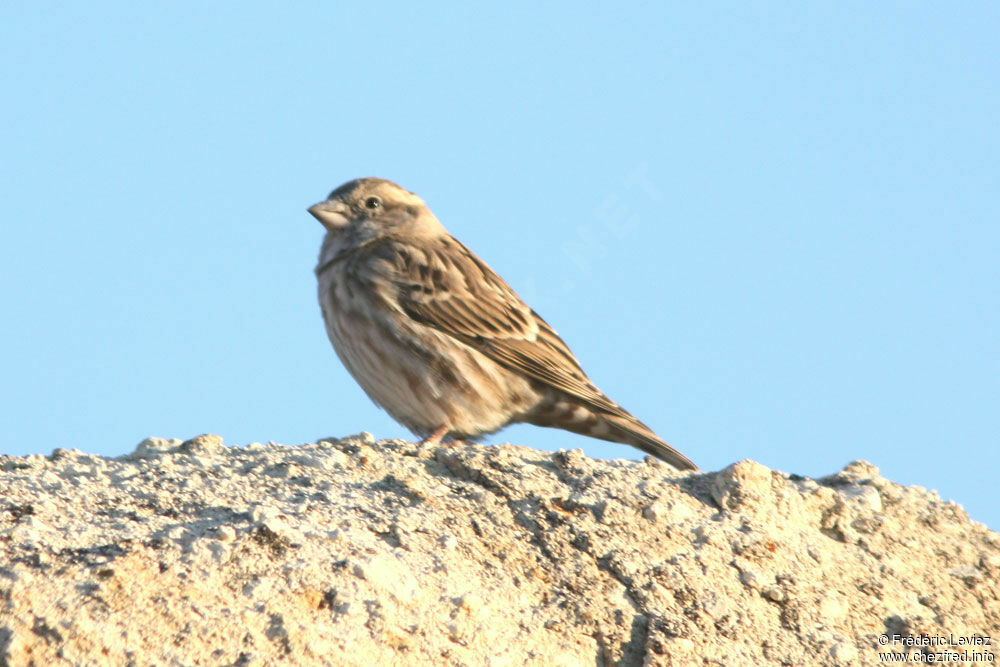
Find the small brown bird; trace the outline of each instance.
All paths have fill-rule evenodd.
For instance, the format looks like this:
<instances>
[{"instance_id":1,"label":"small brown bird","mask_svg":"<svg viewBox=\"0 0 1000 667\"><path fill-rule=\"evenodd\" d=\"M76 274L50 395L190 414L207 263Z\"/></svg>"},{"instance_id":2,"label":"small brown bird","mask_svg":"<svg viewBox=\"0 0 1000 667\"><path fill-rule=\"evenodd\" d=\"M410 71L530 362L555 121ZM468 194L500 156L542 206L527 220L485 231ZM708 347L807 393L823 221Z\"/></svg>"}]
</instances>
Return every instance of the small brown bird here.
<instances>
[{"instance_id":1,"label":"small brown bird","mask_svg":"<svg viewBox=\"0 0 1000 667\"><path fill-rule=\"evenodd\" d=\"M635 446L682 470L698 467L593 385L557 332L519 298L512 288L476 255L448 233L418 196L384 179L364 178L347 182L308 210L327 230L316 270L320 303L329 337L340 359L369 397L399 422L428 442L437 443L446 436L462 439L490 433L516 421L557 428L601 439Z\"/></svg>"}]
</instances>

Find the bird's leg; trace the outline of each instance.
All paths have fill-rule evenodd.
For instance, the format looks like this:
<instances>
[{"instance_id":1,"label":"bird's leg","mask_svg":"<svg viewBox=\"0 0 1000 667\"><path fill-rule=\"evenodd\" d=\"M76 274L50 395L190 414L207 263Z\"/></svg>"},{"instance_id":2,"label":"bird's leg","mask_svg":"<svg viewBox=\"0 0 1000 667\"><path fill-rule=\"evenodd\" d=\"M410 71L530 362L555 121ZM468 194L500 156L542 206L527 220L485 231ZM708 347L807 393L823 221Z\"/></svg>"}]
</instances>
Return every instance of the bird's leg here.
<instances>
[{"instance_id":1,"label":"bird's leg","mask_svg":"<svg viewBox=\"0 0 1000 667\"><path fill-rule=\"evenodd\" d=\"M448 432L449 428L449 424L444 424L427 436L420 444L433 446L438 445Z\"/></svg>"}]
</instances>

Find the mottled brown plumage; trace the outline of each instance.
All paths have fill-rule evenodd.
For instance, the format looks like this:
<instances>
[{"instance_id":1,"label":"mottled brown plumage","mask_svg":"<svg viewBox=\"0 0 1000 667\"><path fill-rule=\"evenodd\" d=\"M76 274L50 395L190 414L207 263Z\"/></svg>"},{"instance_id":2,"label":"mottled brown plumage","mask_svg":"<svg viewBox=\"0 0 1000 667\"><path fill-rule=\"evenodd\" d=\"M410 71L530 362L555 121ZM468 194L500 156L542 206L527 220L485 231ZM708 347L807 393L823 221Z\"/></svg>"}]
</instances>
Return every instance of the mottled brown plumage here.
<instances>
[{"instance_id":1,"label":"mottled brown plumage","mask_svg":"<svg viewBox=\"0 0 1000 667\"><path fill-rule=\"evenodd\" d=\"M369 396L399 422L420 436L466 438L490 433L516 421L554 427L637 447L683 470L697 467L597 388L583 372L573 354L553 329L518 297L511 287L480 259L445 230L419 197L386 180L369 178L347 182L309 210L327 229L317 269L320 302L331 343L345 365Z\"/></svg>"}]
</instances>

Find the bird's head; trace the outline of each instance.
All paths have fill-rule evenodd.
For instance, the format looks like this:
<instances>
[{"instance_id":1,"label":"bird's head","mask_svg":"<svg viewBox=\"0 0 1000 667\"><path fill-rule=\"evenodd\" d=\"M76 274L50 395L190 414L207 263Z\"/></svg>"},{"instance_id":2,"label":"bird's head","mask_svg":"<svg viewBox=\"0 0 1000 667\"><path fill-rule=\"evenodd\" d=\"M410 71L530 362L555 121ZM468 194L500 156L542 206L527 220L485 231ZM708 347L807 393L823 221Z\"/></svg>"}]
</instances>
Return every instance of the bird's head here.
<instances>
[{"instance_id":1,"label":"bird's head","mask_svg":"<svg viewBox=\"0 0 1000 667\"><path fill-rule=\"evenodd\" d=\"M328 231L328 237L336 237L340 246L356 246L377 237L398 234L410 237L427 238L446 234L445 230L428 208L420 197L387 180L376 178L361 178L348 182L333 190L325 200L307 209Z\"/></svg>"}]
</instances>

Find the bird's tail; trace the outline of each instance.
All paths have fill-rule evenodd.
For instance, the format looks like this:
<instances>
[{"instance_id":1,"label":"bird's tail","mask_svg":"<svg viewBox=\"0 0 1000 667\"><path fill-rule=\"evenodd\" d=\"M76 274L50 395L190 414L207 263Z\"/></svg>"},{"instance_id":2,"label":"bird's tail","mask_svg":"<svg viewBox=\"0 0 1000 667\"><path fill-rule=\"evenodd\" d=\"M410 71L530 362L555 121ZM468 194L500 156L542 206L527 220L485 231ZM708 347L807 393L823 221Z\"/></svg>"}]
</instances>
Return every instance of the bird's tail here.
<instances>
[{"instance_id":1,"label":"bird's tail","mask_svg":"<svg viewBox=\"0 0 1000 667\"><path fill-rule=\"evenodd\" d=\"M625 443L640 449L669 464L678 470L699 470L697 466L688 458L672 446L658 437L651 429L627 412L628 418L624 419L615 415L608 415L607 420L612 423L612 437L596 436L608 440Z\"/></svg>"},{"instance_id":2,"label":"bird's tail","mask_svg":"<svg viewBox=\"0 0 1000 667\"><path fill-rule=\"evenodd\" d=\"M689 459L673 447L658 437L650 428L619 406L612 404L618 409L613 411L587 407L573 401L559 400L547 405L524 420L535 425L558 428L603 440L631 445L646 452L680 470L698 470L697 466Z\"/></svg>"}]
</instances>

